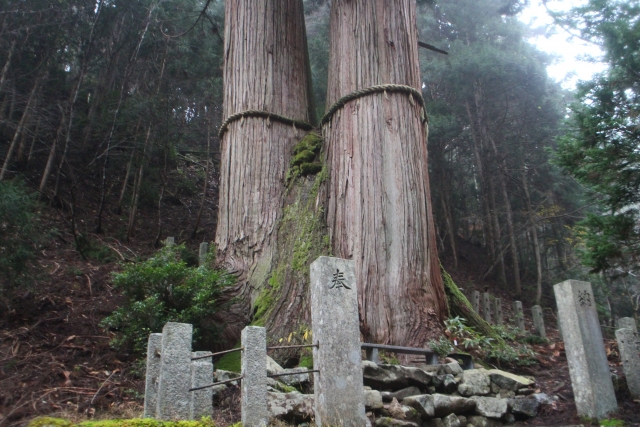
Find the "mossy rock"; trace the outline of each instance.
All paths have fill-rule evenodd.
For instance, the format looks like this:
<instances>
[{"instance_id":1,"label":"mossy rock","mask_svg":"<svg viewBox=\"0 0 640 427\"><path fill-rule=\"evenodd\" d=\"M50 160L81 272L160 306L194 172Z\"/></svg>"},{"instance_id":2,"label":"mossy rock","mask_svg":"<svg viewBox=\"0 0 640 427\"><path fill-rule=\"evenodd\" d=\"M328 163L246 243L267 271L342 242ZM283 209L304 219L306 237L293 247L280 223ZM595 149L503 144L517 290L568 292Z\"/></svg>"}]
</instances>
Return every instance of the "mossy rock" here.
<instances>
[{"instance_id":1,"label":"mossy rock","mask_svg":"<svg viewBox=\"0 0 640 427\"><path fill-rule=\"evenodd\" d=\"M64 419L49 417L43 417L35 419L28 424L28 427L215 427L214 421L207 417L203 418L199 421L162 421L149 418L103 420L93 421L85 421L78 424L75 424L68 420Z\"/></svg>"}]
</instances>

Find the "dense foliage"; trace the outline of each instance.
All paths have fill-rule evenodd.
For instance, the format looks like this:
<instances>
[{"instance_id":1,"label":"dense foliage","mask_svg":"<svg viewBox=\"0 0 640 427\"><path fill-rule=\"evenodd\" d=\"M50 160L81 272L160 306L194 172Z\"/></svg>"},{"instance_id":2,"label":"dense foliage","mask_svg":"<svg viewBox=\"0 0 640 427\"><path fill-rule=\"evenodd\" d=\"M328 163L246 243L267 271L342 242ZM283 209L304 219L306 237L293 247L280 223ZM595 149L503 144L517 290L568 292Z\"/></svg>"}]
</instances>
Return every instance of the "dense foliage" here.
<instances>
[{"instance_id":1,"label":"dense foliage","mask_svg":"<svg viewBox=\"0 0 640 427\"><path fill-rule=\"evenodd\" d=\"M146 351L147 340L150 333L161 332L165 323L170 321L194 324L194 345L212 345L215 341L219 326L212 321L212 317L221 307L217 300L223 289L233 283L233 277L225 272L208 267L212 259L198 267L188 265L180 254L185 252L185 245L165 247L146 261L125 265L123 271L113 275L113 284L123 295L124 303L103 321L103 325L118 332L117 336L112 343L118 348L131 350L138 355Z\"/></svg>"},{"instance_id":2,"label":"dense foliage","mask_svg":"<svg viewBox=\"0 0 640 427\"><path fill-rule=\"evenodd\" d=\"M599 208L582 222L584 249L582 261L595 272L604 272L615 275L638 271L640 267L640 93L640 7L637 3L615 0L590 0L587 5L575 9L568 15L559 17L564 24L573 28L584 38L600 45L604 51L604 60L610 65L607 71L579 85L575 102L571 106L572 113L568 132L560 142L556 156L556 162L563 167L582 184L590 190Z\"/></svg>"}]
</instances>

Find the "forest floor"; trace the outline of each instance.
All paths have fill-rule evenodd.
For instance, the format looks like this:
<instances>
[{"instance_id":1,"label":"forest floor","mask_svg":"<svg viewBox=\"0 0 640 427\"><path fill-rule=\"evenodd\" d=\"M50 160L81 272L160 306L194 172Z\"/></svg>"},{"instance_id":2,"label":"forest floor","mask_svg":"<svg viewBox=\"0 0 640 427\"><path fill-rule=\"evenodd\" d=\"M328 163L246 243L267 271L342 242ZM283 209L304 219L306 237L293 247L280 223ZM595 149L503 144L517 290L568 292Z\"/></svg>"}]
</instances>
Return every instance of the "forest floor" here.
<instances>
[{"instance_id":1,"label":"forest floor","mask_svg":"<svg viewBox=\"0 0 640 427\"><path fill-rule=\"evenodd\" d=\"M41 274L37 281L40 285L34 290L25 291L11 312L0 314L0 427L21 426L37 416L50 415L65 417L72 420L137 417L141 415L144 390L144 363L130 355L116 352L108 345L114 334L101 328L100 321L117 307L122 300L111 284L111 273L119 268L123 260L142 258L154 252L153 242L158 231L158 209L149 208L141 210L136 239L126 244L121 237L127 221L126 216L108 212L104 219L105 234L86 233L96 247L104 249L96 258L83 259L74 248L72 234L60 218L69 213L52 209L43 209L43 227L59 229L41 251L36 262ZM545 314L549 344L534 346L539 363L526 367L497 367L516 373L535 376L539 391L559 398L554 404L544 406L538 417L520 425L554 426L585 423L577 417L563 344L560 340L553 311L547 310ZM201 195L190 198L180 198L164 205L162 237L175 236L177 241L195 250L201 241L212 241L215 227L215 203L208 200L197 239L188 238L193 227ZM456 270L448 269L458 286L489 291L502 297L506 319L512 318L510 296L497 290L495 283L478 281L484 267L481 249L460 242L460 267ZM219 426L225 427L239 420L239 390L231 388L219 400L220 409L213 418ZM616 392L620 409L613 417L624 421L629 425L640 425L640 403L631 399L623 383ZM620 377L624 376L614 340L606 340L606 348L611 369ZM95 212L78 211L78 221L87 231L94 220ZM215 194L216 183L214 177L209 184ZM527 329L532 328L531 319L527 317ZM187 163L182 173L191 173Z\"/></svg>"}]
</instances>

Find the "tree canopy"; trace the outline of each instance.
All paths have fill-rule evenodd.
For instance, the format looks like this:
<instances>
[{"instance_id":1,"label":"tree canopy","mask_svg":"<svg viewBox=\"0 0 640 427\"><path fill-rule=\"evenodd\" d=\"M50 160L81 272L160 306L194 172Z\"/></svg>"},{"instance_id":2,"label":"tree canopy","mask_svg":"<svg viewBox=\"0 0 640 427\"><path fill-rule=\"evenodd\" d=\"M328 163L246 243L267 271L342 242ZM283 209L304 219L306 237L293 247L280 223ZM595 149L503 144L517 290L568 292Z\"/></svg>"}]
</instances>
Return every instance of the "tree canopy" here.
<instances>
[{"instance_id":1,"label":"tree canopy","mask_svg":"<svg viewBox=\"0 0 640 427\"><path fill-rule=\"evenodd\" d=\"M590 191L599 209L588 214L586 219L582 222L584 243L583 262L595 272L606 272L616 274L632 271L638 272L640 247L640 68L640 7L637 3L613 0L590 0L587 5L572 10L570 14L558 17L562 24L575 31L584 39L600 45L604 52L604 60L608 65L607 71L579 84L575 101L570 108L572 113L567 125L567 132L559 143L555 161Z\"/></svg>"}]
</instances>

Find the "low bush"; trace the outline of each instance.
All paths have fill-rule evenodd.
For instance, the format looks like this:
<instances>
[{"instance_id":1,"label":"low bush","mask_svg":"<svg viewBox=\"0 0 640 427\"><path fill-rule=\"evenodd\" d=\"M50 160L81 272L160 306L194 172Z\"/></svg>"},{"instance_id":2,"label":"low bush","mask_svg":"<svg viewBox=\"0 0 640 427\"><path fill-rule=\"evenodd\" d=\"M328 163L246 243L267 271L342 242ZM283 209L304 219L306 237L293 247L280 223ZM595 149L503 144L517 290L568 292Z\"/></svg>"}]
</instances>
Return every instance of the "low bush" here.
<instances>
[{"instance_id":1,"label":"low bush","mask_svg":"<svg viewBox=\"0 0 640 427\"><path fill-rule=\"evenodd\" d=\"M145 352L149 333L161 331L164 324L170 321L194 324L194 345L212 345L216 340L220 327L212 321L210 316L221 308L218 299L223 289L234 283L234 278L223 271L210 268L208 261L199 267L191 267L181 258L180 254L188 253L183 245L166 247L144 262L125 265L123 271L113 275L113 285L121 291L125 299L121 307L103 320L102 325L118 333L111 344L118 349L131 351L135 354L141 355Z\"/></svg>"}]
</instances>

